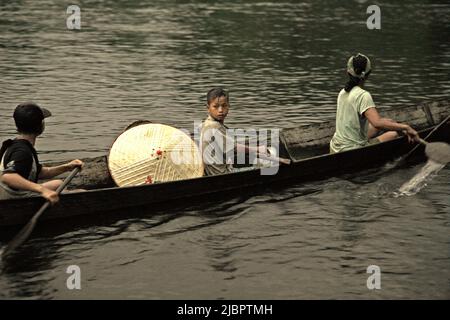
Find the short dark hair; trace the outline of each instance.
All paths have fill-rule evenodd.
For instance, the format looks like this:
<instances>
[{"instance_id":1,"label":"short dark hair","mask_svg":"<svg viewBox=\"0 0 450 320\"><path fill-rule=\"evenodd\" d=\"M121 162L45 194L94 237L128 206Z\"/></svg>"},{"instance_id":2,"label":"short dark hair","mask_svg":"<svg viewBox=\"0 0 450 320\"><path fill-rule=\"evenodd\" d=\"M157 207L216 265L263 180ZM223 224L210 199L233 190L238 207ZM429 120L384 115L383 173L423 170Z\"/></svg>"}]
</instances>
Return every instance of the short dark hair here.
<instances>
[{"instance_id":1,"label":"short dark hair","mask_svg":"<svg viewBox=\"0 0 450 320\"><path fill-rule=\"evenodd\" d=\"M43 131L43 127L42 122L47 116L51 115L48 110L44 109L40 107L36 104L32 102L26 102L18 105L15 109L13 116L17 129L19 133L30 134L35 134L40 135Z\"/></svg>"},{"instance_id":2,"label":"short dark hair","mask_svg":"<svg viewBox=\"0 0 450 320\"><path fill-rule=\"evenodd\" d=\"M229 95L223 88L217 87L218 88L214 88L208 91L206 98L207 98L207 103L209 106L209 103L213 100L217 98L224 97L226 97L227 103L229 100Z\"/></svg>"}]
</instances>

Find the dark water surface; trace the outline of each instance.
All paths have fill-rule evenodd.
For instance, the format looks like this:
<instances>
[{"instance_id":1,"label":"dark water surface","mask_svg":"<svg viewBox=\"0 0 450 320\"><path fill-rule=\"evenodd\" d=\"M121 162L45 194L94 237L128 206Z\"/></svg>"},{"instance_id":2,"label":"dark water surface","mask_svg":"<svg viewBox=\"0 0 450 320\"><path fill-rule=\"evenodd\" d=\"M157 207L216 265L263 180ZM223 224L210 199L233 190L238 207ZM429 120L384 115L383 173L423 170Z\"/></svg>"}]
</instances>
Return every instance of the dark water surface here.
<instances>
[{"instance_id":1,"label":"dark water surface","mask_svg":"<svg viewBox=\"0 0 450 320\"><path fill-rule=\"evenodd\" d=\"M372 58L374 69L367 85L380 109L393 108L449 97L450 37L450 6L438 1L404 1L393 4L379 2L382 14L382 30L367 30L366 25L368 1L285 1L269 2L245 1L81 1L82 30L73 32L66 28L66 3L58 1L0 1L0 140L12 136L15 129L11 117L15 105L25 100L34 100L51 109L54 115L47 123L47 130L37 145L42 160L59 160L105 154L116 136L131 121L144 118L191 130L194 120L205 118L204 95L211 86L221 85L230 90L232 108L226 123L232 127L291 127L335 118L335 99L345 80L345 63L350 53L363 52ZM386 174L374 170L363 173L223 200L219 196L202 205L152 214L151 208L137 217L90 223L86 221L48 228L41 226L16 259L0 277L0 298L408 298L450 298L450 167L443 168L417 195L394 197L392 193L422 168L415 166ZM66 288L66 267L77 264L82 270L82 289L71 291ZM382 290L368 291L366 267L378 264L382 273Z\"/></svg>"}]
</instances>

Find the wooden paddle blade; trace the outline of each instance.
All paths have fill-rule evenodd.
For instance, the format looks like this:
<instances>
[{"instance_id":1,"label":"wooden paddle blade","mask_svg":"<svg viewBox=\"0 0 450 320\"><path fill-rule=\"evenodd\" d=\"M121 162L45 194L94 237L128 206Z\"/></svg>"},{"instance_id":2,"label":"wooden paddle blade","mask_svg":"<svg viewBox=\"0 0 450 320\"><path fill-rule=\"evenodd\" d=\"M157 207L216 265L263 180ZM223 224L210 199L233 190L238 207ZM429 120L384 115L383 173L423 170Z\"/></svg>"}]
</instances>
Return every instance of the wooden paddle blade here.
<instances>
[{"instance_id":1,"label":"wooden paddle blade","mask_svg":"<svg viewBox=\"0 0 450 320\"><path fill-rule=\"evenodd\" d=\"M428 143L426 147L425 152L428 158L438 163L445 164L447 164L450 160L450 145L444 142L434 142L432 143Z\"/></svg>"},{"instance_id":2,"label":"wooden paddle blade","mask_svg":"<svg viewBox=\"0 0 450 320\"><path fill-rule=\"evenodd\" d=\"M41 207L33 216L31 219L9 243L5 249L1 252L1 256L2 260L5 260L9 254L13 252L17 248L26 241L33 230L37 222L40 217L50 205L50 201L46 201ZM77 167L77 168L73 169L70 174L57 189L56 192L59 195L70 182L74 177L74 176L80 172L81 168Z\"/></svg>"},{"instance_id":3,"label":"wooden paddle blade","mask_svg":"<svg viewBox=\"0 0 450 320\"><path fill-rule=\"evenodd\" d=\"M450 116L447 116L443 121L436 126L435 127L424 139L419 138L418 137L417 142L422 144L427 146L428 142L426 140L431 136L445 124L450 120ZM400 166L404 165L409 157L417 150L420 145L418 144L412 149L398 161L394 168L400 167Z\"/></svg>"},{"instance_id":4,"label":"wooden paddle blade","mask_svg":"<svg viewBox=\"0 0 450 320\"><path fill-rule=\"evenodd\" d=\"M34 229L35 226L38 219L47 208L49 207L50 203L46 202L40 209L27 224L26 226L22 228L18 234L12 239L2 253L1 257L3 260L7 258L7 256L26 241Z\"/></svg>"},{"instance_id":5,"label":"wooden paddle blade","mask_svg":"<svg viewBox=\"0 0 450 320\"><path fill-rule=\"evenodd\" d=\"M34 224L32 224L28 223L15 237L2 252L1 255L2 260L5 260L9 255L11 253L17 248L25 242L33 230L34 228Z\"/></svg>"}]
</instances>

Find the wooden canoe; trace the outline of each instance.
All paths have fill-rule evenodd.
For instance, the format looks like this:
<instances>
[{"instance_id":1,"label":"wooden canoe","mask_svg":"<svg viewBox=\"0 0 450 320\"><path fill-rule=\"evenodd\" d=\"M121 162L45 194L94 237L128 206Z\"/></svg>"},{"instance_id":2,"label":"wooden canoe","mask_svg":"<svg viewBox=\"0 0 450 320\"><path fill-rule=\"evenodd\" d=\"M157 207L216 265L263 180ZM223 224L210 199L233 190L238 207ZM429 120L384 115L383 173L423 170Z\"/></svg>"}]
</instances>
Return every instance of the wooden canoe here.
<instances>
[{"instance_id":1,"label":"wooden canoe","mask_svg":"<svg viewBox=\"0 0 450 320\"><path fill-rule=\"evenodd\" d=\"M127 214L130 209L137 209L148 214L162 207L176 206L203 200L219 194L215 199L221 199L229 195L238 194L279 186L321 179L346 173L355 173L361 170L380 166L407 153L413 146L403 137L387 142L335 154L327 154L329 140L334 130L334 124L329 122L327 126L323 124L282 130L280 155L292 158L292 165L281 165L276 175L262 175L258 169L221 175L132 187L118 188L114 186L106 168L106 157L86 159L87 167L75 183L74 187L87 187L93 189L88 191L61 195L61 201L43 215L42 220L59 219L78 216L106 216L113 212ZM384 112L385 116L411 123L415 128L421 128L420 133L421 138L426 137L440 121L450 114L449 102L445 101L403 109L403 111ZM42 204L44 199L38 197L34 198L6 200L0 202L0 227L25 224ZM446 122L426 140L431 141L444 141L450 144L450 122ZM420 147L416 153L416 160L424 160L424 148ZM316 140L312 139L313 132L318 136Z\"/></svg>"}]
</instances>

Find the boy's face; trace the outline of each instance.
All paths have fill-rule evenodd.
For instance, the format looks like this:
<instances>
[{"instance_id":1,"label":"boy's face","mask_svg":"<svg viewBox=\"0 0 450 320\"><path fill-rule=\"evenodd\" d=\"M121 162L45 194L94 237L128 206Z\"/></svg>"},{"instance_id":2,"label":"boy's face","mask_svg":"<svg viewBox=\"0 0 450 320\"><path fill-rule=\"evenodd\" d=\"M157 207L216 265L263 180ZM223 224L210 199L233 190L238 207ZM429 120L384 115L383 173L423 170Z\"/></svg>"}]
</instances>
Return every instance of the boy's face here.
<instances>
[{"instance_id":1,"label":"boy's face","mask_svg":"<svg viewBox=\"0 0 450 320\"><path fill-rule=\"evenodd\" d=\"M208 111L211 116L216 120L220 122L223 122L227 115L230 107L226 97L225 96L221 96L212 100L208 105Z\"/></svg>"}]
</instances>

